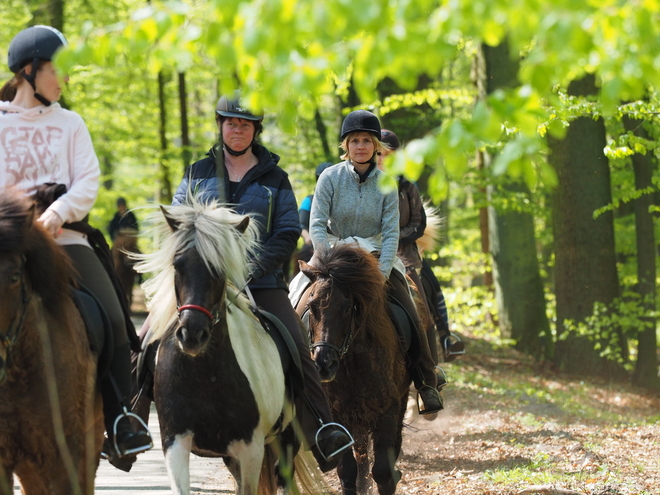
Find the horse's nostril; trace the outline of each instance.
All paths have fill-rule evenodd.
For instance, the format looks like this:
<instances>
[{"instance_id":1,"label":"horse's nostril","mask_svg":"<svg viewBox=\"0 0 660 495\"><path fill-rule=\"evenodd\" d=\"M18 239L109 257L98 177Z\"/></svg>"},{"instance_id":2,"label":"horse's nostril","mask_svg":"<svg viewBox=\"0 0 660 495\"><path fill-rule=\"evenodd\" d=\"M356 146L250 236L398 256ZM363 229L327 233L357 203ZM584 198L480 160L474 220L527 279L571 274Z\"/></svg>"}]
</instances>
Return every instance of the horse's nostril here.
<instances>
[{"instance_id":1,"label":"horse's nostril","mask_svg":"<svg viewBox=\"0 0 660 495\"><path fill-rule=\"evenodd\" d=\"M210 333L208 332L201 332L198 339L198 340L201 346L202 345L206 344L209 341L210 337Z\"/></svg>"},{"instance_id":2,"label":"horse's nostril","mask_svg":"<svg viewBox=\"0 0 660 495\"><path fill-rule=\"evenodd\" d=\"M188 332L187 328L185 326L178 328L175 334L177 339L182 342L187 340L188 336Z\"/></svg>"}]
</instances>

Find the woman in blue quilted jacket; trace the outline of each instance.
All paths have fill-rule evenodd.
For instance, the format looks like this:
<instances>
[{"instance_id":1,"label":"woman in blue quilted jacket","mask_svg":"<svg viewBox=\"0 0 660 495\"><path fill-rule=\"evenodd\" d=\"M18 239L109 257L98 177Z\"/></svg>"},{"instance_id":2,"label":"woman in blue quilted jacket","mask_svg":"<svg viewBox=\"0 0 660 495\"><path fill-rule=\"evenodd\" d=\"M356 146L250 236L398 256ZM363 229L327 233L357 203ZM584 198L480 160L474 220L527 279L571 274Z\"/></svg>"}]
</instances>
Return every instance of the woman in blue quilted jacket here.
<instances>
[{"instance_id":1,"label":"woman in blue quilted jacket","mask_svg":"<svg viewBox=\"0 0 660 495\"><path fill-rule=\"evenodd\" d=\"M287 173L278 165L279 157L255 141L262 130L262 116L254 114L241 106L238 97L230 98L223 96L216 105L216 121L220 135L220 142L209 151L206 157L189 166L175 194L173 204L185 203L189 194L194 194L197 200L202 202L217 200L228 203L237 213L255 215L260 227L260 250L252 262L249 288L258 306L278 317L288 329L295 341L301 357L304 379L304 394L310 401L300 401L303 407L302 414L298 415L305 438L323 471L334 468L352 440L342 427L328 424L333 422L329 406L320 382L318 372L311 358L302 323L290 303L282 266L292 255L301 232L297 204Z\"/></svg>"}]
</instances>

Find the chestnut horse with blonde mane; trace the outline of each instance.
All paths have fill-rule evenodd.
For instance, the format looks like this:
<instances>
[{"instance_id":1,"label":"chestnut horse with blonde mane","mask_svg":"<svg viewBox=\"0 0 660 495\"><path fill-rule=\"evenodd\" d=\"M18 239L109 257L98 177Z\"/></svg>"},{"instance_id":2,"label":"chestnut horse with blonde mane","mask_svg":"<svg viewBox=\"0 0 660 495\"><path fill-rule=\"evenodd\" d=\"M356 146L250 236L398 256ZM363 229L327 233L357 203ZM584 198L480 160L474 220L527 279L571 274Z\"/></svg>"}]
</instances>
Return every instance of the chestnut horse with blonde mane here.
<instances>
[{"instance_id":1,"label":"chestnut horse with blonde mane","mask_svg":"<svg viewBox=\"0 0 660 495\"><path fill-rule=\"evenodd\" d=\"M101 400L96 383L96 360L91 352L85 326L72 298L71 286L75 273L67 256L47 232L35 223L35 207L29 199L17 191L5 190L0 193L0 333L0 495L13 494L13 475L17 475L24 495L52 495L93 494L94 478L99 461L103 435Z\"/></svg>"},{"instance_id":2,"label":"chestnut horse with blonde mane","mask_svg":"<svg viewBox=\"0 0 660 495\"><path fill-rule=\"evenodd\" d=\"M394 467L401 450L403 420L411 378L405 366L405 352L388 312L385 279L379 270L378 261L372 254L352 244L343 244L326 251L317 252L309 265L301 261L301 270L313 283L297 309L301 315L308 309L310 338L312 354L329 400L335 420L346 426L356 440L352 452L347 452L342 458L337 469L344 494L368 493L370 487L369 472L369 440L373 445L374 460L371 474L381 495L392 495L402 474Z\"/></svg>"}]
</instances>

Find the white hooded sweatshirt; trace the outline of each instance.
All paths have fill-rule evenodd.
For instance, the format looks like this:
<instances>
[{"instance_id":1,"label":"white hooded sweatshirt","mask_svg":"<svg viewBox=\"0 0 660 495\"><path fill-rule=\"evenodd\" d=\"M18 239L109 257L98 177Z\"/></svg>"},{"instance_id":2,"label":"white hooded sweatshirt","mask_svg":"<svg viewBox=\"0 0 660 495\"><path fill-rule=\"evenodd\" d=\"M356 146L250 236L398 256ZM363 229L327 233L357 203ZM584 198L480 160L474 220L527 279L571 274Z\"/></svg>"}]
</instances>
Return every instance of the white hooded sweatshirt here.
<instances>
[{"instance_id":1,"label":"white hooded sweatshirt","mask_svg":"<svg viewBox=\"0 0 660 495\"><path fill-rule=\"evenodd\" d=\"M98 193L100 172L98 159L95 153L89 132L82 118L75 112L63 109L57 102L48 107L41 105L28 109L13 105L9 102L0 102L0 190L9 187L17 188L29 194L33 193L37 187L45 183L65 184L68 191L48 208L58 214L65 223L79 221L87 215L93 206ZM61 244L88 244L84 235L64 228L63 234L56 240Z\"/></svg>"}]
</instances>

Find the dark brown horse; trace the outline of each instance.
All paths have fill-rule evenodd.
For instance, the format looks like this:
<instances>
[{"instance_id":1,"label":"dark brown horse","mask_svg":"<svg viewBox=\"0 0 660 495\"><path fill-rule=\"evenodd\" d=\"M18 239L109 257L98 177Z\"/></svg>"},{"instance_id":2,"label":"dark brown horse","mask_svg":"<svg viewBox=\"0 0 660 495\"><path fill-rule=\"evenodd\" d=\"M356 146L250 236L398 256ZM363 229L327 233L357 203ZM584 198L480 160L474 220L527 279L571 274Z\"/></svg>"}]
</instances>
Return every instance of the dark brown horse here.
<instances>
[{"instance_id":1,"label":"dark brown horse","mask_svg":"<svg viewBox=\"0 0 660 495\"><path fill-rule=\"evenodd\" d=\"M123 229L118 232L112 247L112 255L114 267L126 295L129 309L133 298L133 287L136 281L138 275L134 268L136 261L128 254L140 254L137 244L138 234L137 230L127 230Z\"/></svg>"},{"instance_id":2,"label":"dark brown horse","mask_svg":"<svg viewBox=\"0 0 660 495\"><path fill-rule=\"evenodd\" d=\"M401 450L403 420L411 378L405 367L405 352L389 316L386 301L385 279L380 272L376 258L366 251L351 245L340 245L329 251L316 253L311 265L301 262L301 269L312 281L311 289L298 307L299 315L308 309L311 349L336 420L347 427L356 440L353 450L342 457L338 470L344 494L367 493L370 487L368 450L370 439L373 445L374 460L371 473L381 495L392 495L402 474L394 466Z\"/></svg>"},{"instance_id":3,"label":"dark brown horse","mask_svg":"<svg viewBox=\"0 0 660 495\"><path fill-rule=\"evenodd\" d=\"M47 232L34 223L34 207L26 197L14 191L3 190L0 196L0 495L13 494L13 474L17 475L25 495L93 494L95 473L98 466L103 434L101 399L96 387L96 362L90 350L85 327L71 296L71 284L75 274L68 258Z\"/></svg>"}]
</instances>

